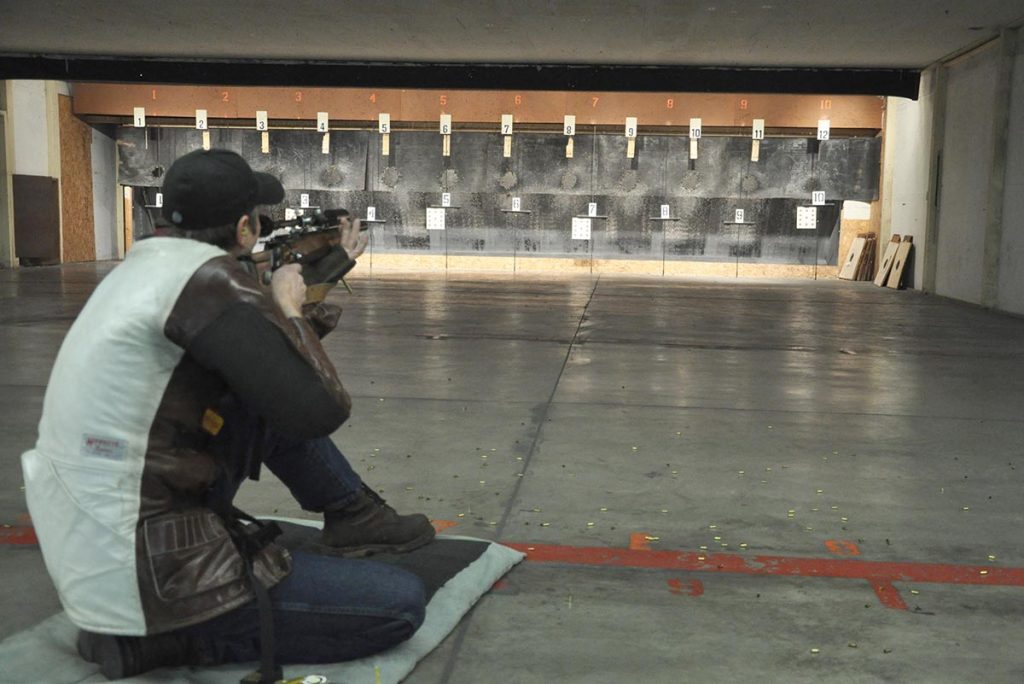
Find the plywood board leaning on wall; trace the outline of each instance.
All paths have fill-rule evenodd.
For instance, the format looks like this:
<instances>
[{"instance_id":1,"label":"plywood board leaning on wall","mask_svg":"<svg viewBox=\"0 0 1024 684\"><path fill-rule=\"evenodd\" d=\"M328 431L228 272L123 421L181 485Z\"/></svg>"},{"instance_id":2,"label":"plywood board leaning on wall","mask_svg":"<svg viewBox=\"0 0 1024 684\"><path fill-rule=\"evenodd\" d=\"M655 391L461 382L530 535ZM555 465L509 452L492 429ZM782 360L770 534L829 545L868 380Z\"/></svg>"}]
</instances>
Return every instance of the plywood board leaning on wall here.
<instances>
[{"instance_id":1,"label":"plywood board leaning on wall","mask_svg":"<svg viewBox=\"0 0 1024 684\"><path fill-rule=\"evenodd\" d=\"M865 245L860 257L855 275L853 280L864 281L871 280L875 270L875 260L877 240L875 233L867 233L857 236L865 238Z\"/></svg>"},{"instance_id":2,"label":"plywood board leaning on wall","mask_svg":"<svg viewBox=\"0 0 1024 684\"><path fill-rule=\"evenodd\" d=\"M839 273L840 280L847 281L852 281L857 272L857 266L860 262L860 255L864 253L864 245L868 242L862 238L855 238L848 254Z\"/></svg>"},{"instance_id":3,"label":"plywood board leaning on wall","mask_svg":"<svg viewBox=\"0 0 1024 684\"><path fill-rule=\"evenodd\" d=\"M860 262L866 246L867 240L859 235L853 242L838 275L839 279L851 280L855 279Z\"/></svg>"},{"instance_id":4,"label":"plywood board leaning on wall","mask_svg":"<svg viewBox=\"0 0 1024 684\"><path fill-rule=\"evenodd\" d=\"M854 239L870 234L877 236L881 232L880 211L877 199L870 202L852 201L848 199L841 202L841 217L839 246L837 254L839 258L838 266L843 266L842 256L848 255ZM877 250L879 241L875 240L865 246L865 249ZM882 257L880 253L876 251L872 255L874 263ZM874 276L873 272L867 278L857 277L851 278L855 280L871 280Z\"/></svg>"},{"instance_id":5,"label":"plywood board leaning on wall","mask_svg":"<svg viewBox=\"0 0 1024 684\"><path fill-rule=\"evenodd\" d=\"M899 289L903 287L904 274L912 252L913 241L913 236L905 236L900 244L889 276L886 284L888 288Z\"/></svg>"},{"instance_id":6,"label":"plywood board leaning on wall","mask_svg":"<svg viewBox=\"0 0 1024 684\"><path fill-rule=\"evenodd\" d=\"M885 286L901 242L901 238L899 234L894 234L887 246L885 251L880 269L874 279L874 284L880 287Z\"/></svg>"},{"instance_id":7,"label":"plywood board leaning on wall","mask_svg":"<svg viewBox=\"0 0 1024 684\"><path fill-rule=\"evenodd\" d=\"M840 279L863 281L870 280L874 274L876 245L876 234L872 232L858 234L852 244L838 275Z\"/></svg>"}]
</instances>

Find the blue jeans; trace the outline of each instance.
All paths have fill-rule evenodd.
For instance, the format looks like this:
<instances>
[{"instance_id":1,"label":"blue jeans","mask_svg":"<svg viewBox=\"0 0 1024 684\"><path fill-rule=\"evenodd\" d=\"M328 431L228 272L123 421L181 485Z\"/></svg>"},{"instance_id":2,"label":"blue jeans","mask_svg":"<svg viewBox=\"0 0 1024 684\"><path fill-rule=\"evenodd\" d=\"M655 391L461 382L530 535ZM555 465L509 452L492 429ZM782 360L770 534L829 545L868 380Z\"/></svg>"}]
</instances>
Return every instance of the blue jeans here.
<instances>
[{"instance_id":1,"label":"blue jeans","mask_svg":"<svg viewBox=\"0 0 1024 684\"><path fill-rule=\"evenodd\" d=\"M368 560L348 559L294 552L292 573L269 591L273 609L277 661L282 664L339 662L371 655L394 646L409 638L423 622L425 606L423 582L416 575L393 566ZM183 631L194 639L202 665L212 665L259 660L259 612L254 601L244 606Z\"/></svg>"},{"instance_id":2,"label":"blue jeans","mask_svg":"<svg viewBox=\"0 0 1024 684\"><path fill-rule=\"evenodd\" d=\"M292 495L304 510L316 512L343 507L353 499L363 486L362 480L329 437L301 441L266 427L260 419L237 403L230 402L218 408L225 421L221 431L212 442L211 449L224 469L207 496L215 500L230 503L244 480L258 468L261 462L288 487Z\"/></svg>"},{"instance_id":3,"label":"blue jeans","mask_svg":"<svg viewBox=\"0 0 1024 684\"><path fill-rule=\"evenodd\" d=\"M424 621L425 597L423 582L414 574L390 565L372 561L294 552L292 573L269 591L273 609L277 659L280 664L337 662L366 656L390 648L409 638ZM302 508L315 512L345 506L363 486L360 478L330 439L299 440L260 428L260 422L240 406L222 407L226 424L211 446L227 468L210 493L229 502L252 469L254 455L261 455L264 463L289 489ZM196 643L202 663L208 665L259 660L259 612L254 602L184 630Z\"/></svg>"}]
</instances>

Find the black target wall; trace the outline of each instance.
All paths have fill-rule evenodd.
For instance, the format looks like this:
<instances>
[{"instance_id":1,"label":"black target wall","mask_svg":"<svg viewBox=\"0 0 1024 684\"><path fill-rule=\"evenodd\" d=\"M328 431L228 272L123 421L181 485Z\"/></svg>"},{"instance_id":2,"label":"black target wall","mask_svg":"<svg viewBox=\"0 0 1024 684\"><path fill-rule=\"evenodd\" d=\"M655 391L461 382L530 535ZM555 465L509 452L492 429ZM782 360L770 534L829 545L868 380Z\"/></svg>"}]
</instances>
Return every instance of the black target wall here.
<instances>
[{"instance_id":1,"label":"black target wall","mask_svg":"<svg viewBox=\"0 0 1024 684\"><path fill-rule=\"evenodd\" d=\"M261 153L259 132L241 129L210 130L212 146L237 150L256 169L278 175L289 194L275 215L283 218L284 207L300 207L300 194L309 193L311 205L325 208L346 207L360 217L371 204L387 223L374 226L373 248L378 252L491 256L592 256L605 259L675 259L783 264L836 263L841 200L872 201L878 199L881 141L878 137L853 137L817 142L803 138L772 138L762 141L759 162L750 162L750 137L709 135L699 141L699 157L691 163L687 136L643 135L637 140L635 158L627 159L624 136L584 131L575 137L573 159L565 158L566 137L555 133L521 133L514 136L511 158L503 158L500 134L456 131L451 140L451 157L442 157L441 135L425 131L400 131L391 134L391 156L380 156L380 136L371 131L332 131L329 154L321 153L321 133L284 129L271 131L269 154ZM184 128L122 128L118 129L119 184L136 187L136 238L152 231L152 206L164 172L175 158L201 146L201 132ZM823 190L829 203L819 209L818 231L796 231L796 207L809 204L814 190ZM599 214L609 218L594 221L591 242L571 239L571 217L586 214L588 202L597 202ZM445 232L425 230L425 207L441 204L441 192L451 192L454 208L447 211ZM506 214L515 195L530 214ZM662 204L668 204L676 221L656 222ZM744 209L747 226L730 225L736 209Z\"/></svg>"}]
</instances>

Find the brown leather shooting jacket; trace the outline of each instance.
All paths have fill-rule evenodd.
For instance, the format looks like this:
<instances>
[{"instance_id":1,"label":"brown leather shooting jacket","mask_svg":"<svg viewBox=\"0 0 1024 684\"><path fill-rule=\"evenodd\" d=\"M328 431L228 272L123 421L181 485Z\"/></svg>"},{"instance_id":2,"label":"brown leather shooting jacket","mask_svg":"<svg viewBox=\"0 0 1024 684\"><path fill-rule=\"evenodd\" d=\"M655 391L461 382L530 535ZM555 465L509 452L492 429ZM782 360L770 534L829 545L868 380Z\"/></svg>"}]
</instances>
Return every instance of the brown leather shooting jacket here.
<instances>
[{"instance_id":1,"label":"brown leather shooting jacket","mask_svg":"<svg viewBox=\"0 0 1024 684\"><path fill-rule=\"evenodd\" d=\"M47 391L37 447L23 455L28 504L47 566L69 617L81 628L103 633L138 635L159 633L205 621L253 599L243 560L219 515L204 506L205 494L220 472L208 447L211 437L224 427L216 405L229 393L278 430L303 439L328 435L346 421L352 405L312 326L304 319L284 317L263 289L235 258L208 244L180 238L158 237L137 242L126 259L103 280L70 330L59 352ZM290 572L290 558L286 550L270 543L253 560L254 575L270 587Z\"/></svg>"}]
</instances>

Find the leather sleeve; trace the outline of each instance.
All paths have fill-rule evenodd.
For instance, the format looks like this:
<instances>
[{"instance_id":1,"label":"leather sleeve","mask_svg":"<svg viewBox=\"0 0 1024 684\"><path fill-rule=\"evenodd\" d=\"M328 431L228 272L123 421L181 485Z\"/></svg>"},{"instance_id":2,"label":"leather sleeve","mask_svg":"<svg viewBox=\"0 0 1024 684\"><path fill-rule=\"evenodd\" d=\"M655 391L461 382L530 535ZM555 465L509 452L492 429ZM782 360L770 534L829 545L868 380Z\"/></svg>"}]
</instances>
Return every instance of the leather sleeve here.
<instances>
[{"instance_id":1,"label":"leather sleeve","mask_svg":"<svg viewBox=\"0 0 1024 684\"><path fill-rule=\"evenodd\" d=\"M342 311L341 307L323 302L315 304L310 304L303 307L303 316L310 324L312 328L321 339L335 329L341 316Z\"/></svg>"},{"instance_id":2,"label":"leather sleeve","mask_svg":"<svg viewBox=\"0 0 1024 684\"><path fill-rule=\"evenodd\" d=\"M310 324L305 319L284 317L256 282L234 258L226 256L210 260L194 273L177 301L165 325L165 335L181 347L202 366L218 374L239 398L277 429L300 438L324 436L338 428L350 414L351 401Z\"/></svg>"}]
</instances>

